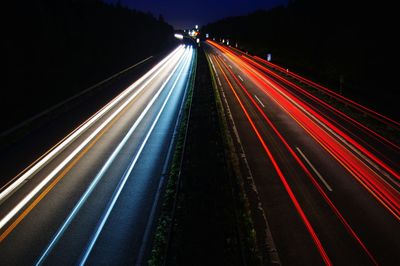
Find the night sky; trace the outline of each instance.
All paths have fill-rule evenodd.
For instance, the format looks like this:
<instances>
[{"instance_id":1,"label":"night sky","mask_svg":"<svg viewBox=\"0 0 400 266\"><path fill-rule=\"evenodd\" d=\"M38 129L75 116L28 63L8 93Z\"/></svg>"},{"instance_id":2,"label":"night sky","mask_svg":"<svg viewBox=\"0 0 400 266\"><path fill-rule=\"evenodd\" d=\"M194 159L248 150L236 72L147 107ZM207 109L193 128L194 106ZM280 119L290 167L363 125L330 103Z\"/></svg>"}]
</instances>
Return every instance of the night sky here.
<instances>
[{"instance_id":1,"label":"night sky","mask_svg":"<svg viewBox=\"0 0 400 266\"><path fill-rule=\"evenodd\" d=\"M281 4L285 4L287 0L213 0L122 0L121 5L146 12L149 11L157 17L162 14L168 23L174 26L175 29L179 29L192 28L194 24L203 25L207 23L216 21L225 17L239 15L244 15L250 12L260 9L268 9ZM118 0L104 0L105 2L112 3L116 3Z\"/></svg>"}]
</instances>

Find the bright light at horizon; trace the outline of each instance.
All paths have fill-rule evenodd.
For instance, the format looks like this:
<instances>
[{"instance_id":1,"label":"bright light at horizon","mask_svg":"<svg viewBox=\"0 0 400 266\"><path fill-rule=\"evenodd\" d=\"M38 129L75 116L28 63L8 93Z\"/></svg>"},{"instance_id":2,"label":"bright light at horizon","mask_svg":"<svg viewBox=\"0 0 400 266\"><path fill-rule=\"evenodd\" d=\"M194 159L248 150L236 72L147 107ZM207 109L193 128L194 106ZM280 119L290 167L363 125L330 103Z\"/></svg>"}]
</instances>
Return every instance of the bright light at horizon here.
<instances>
[{"instance_id":1,"label":"bright light at horizon","mask_svg":"<svg viewBox=\"0 0 400 266\"><path fill-rule=\"evenodd\" d=\"M176 33L175 35L174 33L174 37L181 40L183 39L183 35L181 34Z\"/></svg>"}]
</instances>

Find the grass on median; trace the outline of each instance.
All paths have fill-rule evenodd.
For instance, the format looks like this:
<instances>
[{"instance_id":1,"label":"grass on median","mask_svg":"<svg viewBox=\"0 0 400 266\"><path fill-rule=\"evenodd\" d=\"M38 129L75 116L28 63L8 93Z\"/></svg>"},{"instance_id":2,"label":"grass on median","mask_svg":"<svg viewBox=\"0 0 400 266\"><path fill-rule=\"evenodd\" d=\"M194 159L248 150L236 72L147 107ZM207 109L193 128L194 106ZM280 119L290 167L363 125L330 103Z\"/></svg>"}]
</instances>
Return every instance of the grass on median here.
<instances>
[{"instance_id":1,"label":"grass on median","mask_svg":"<svg viewBox=\"0 0 400 266\"><path fill-rule=\"evenodd\" d=\"M240 169L240 163L231 132L230 132L224 108L212 67L208 57L207 58L208 64L212 79L212 81L218 113L218 117L224 144L225 154L228 162L228 166L231 173L231 178L233 190L233 193L237 196L236 209L237 220L241 237L247 264L252 265L259 265L263 262L257 244L257 240L256 233L252 217L250 204L245 191L243 178L244 178L242 171Z\"/></svg>"},{"instance_id":2,"label":"grass on median","mask_svg":"<svg viewBox=\"0 0 400 266\"><path fill-rule=\"evenodd\" d=\"M184 106L183 108L181 120L178 131L178 136L172 160L166 187L162 203L161 212L156 229L151 253L148 264L152 266L159 265L164 265L168 248L169 237L172 225L173 218L176 206L176 201L178 190L183 153L184 152L188 123L190 115L190 109L193 95L194 83L196 75L197 55L196 51L193 63L193 72L190 79L188 91Z\"/></svg>"}]
</instances>

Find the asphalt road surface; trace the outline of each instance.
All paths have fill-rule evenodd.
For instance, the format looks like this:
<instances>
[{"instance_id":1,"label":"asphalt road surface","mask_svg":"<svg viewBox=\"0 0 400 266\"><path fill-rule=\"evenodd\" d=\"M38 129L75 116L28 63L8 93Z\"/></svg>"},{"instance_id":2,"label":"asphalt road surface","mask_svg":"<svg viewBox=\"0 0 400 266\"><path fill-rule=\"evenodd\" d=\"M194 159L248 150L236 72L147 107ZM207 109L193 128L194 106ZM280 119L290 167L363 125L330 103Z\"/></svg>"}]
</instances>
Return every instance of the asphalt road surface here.
<instances>
[{"instance_id":1,"label":"asphalt road surface","mask_svg":"<svg viewBox=\"0 0 400 266\"><path fill-rule=\"evenodd\" d=\"M51 265L102 264L107 265L144 264L147 256L157 211L158 200L162 194L165 175L168 169L170 155L173 150L174 137L193 67L194 50L188 46L180 46L148 72L62 140L2 188L0 192L0 256L2 265L25 265L40 264Z\"/></svg>"},{"instance_id":2,"label":"asphalt road surface","mask_svg":"<svg viewBox=\"0 0 400 266\"><path fill-rule=\"evenodd\" d=\"M390 156L396 164L390 165L376 153L363 145L354 136L361 136L356 131L353 136L349 134L355 127L350 124L341 123L346 130L331 122L335 117L320 107L313 108L312 102L307 102L284 86L261 71L246 59L224 46L208 41L204 45L218 89L223 99L224 106L234 123L232 130L241 144L250 169L255 186L260 198L260 204L266 216L281 263L285 265L368 265L372 264L393 265L400 265L400 232L399 153ZM257 232L260 236L265 232Z\"/></svg>"}]
</instances>

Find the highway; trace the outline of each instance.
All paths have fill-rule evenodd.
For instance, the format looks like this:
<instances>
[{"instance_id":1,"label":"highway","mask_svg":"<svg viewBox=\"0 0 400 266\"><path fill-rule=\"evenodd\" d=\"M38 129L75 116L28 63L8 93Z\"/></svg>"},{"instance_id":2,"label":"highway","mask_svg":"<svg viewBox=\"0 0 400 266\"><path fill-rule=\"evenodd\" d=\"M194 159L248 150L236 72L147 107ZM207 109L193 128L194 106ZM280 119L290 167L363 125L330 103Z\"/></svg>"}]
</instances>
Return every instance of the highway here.
<instances>
[{"instance_id":1,"label":"highway","mask_svg":"<svg viewBox=\"0 0 400 266\"><path fill-rule=\"evenodd\" d=\"M398 159L400 148L399 144L381 134L383 128L388 132L392 131L398 133L400 129L400 123L390 118L376 112L331 90L290 71L256 56L250 56L235 48L230 49L241 57L241 58L266 75L275 82L283 86L297 97L303 101L310 103L310 106L319 112L323 112L325 117L336 127L339 128L365 147L377 154L387 164L394 168L398 167L397 159ZM363 125L363 119L360 120L360 116L373 118ZM313 93L308 90L296 84L303 84L312 90ZM381 126L380 133L373 129ZM340 102L344 111L337 108ZM351 116L345 112L351 111Z\"/></svg>"},{"instance_id":2,"label":"highway","mask_svg":"<svg viewBox=\"0 0 400 266\"><path fill-rule=\"evenodd\" d=\"M400 153L398 146L372 130L366 125L359 124L327 103L318 100L295 86L291 80L283 75L286 71L270 71L271 67L267 68L268 62L249 56L245 56L239 51L208 40L204 45L218 91L221 96L231 133L242 150L249 167L248 177L254 182L254 189L258 194L260 207L265 215L280 262L285 265L400 265L400 178L399 170ZM381 121L397 128L398 122L387 119L372 111L362 109ZM268 237L268 232L257 231L258 237Z\"/></svg>"},{"instance_id":3,"label":"highway","mask_svg":"<svg viewBox=\"0 0 400 266\"><path fill-rule=\"evenodd\" d=\"M181 45L162 60L150 70L77 128L68 134L44 154L0 189L0 259L2 265L69 265L100 264L109 265L144 264L148 255L158 209L159 200L162 196L169 165L175 142L175 133L178 127L182 108L190 83L190 79L194 66L195 50L190 46Z\"/></svg>"}]
</instances>

